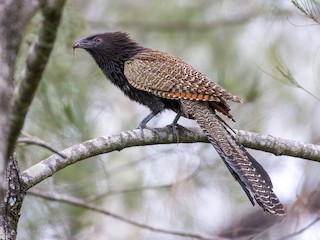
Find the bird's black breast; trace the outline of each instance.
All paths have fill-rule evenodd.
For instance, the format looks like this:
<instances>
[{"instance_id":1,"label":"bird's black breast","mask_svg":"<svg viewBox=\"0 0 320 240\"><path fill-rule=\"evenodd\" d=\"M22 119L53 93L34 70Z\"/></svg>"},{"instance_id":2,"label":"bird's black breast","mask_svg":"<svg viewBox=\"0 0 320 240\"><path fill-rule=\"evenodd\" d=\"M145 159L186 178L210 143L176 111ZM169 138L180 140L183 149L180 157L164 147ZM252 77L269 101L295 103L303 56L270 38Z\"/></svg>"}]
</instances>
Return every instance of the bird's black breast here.
<instances>
[{"instance_id":1,"label":"bird's black breast","mask_svg":"<svg viewBox=\"0 0 320 240\"><path fill-rule=\"evenodd\" d=\"M162 98L152 94L146 91L140 90L135 88L129 83L124 74L124 67L125 61L136 54L145 48L138 48L134 51L128 52L119 58L115 54L111 55L110 54L104 55L99 51L89 51L100 68L106 77L124 93L130 99L139 103L149 108L155 114L160 112L166 109L170 109L178 113L180 106L178 100L171 100Z\"/></svg>"},{"instance_id":2,"label":"bird's black breast","mask_svg":"<svg viewBox=\"0 0 320 240\"><path fill-rule=\"evenodd\" d=\"M121 71L111 71L113 72L104 71L105 74L108 79L115 85L130 99L139 103L149 108L152 112L157 113L162 111L166 109L170 109L177 112L179 109L179 102L176 100L172 100L166 99L156 96L151 93L141 90L134 88L128 81L121 70L122 69L118 69Z\"/></svg>"}]
</instances>

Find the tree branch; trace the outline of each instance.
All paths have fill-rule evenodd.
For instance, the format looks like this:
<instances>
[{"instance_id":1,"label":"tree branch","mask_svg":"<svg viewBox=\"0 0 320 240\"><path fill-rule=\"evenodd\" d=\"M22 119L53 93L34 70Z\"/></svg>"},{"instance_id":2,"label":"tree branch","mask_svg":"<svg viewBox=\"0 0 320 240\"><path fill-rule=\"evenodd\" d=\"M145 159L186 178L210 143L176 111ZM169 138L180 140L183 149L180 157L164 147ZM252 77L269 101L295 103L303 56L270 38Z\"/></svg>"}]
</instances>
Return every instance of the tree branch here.
<instances>
[{"instance_id":1,"label":"tree branch","mask_svg":"<svg viewBox=\"0 0 320 240\"><path fill-rule=\"evenodd\" d=\"M62 169L78 161L101 154L109 153L116 150L119 151L125 148L136 146L140 146L162 144L177 143L176 136L172 133L171 128L162 128L151 131L147 129L144 130L144 139L141 139L140 130L131 130L115 135L101 137L83 142L72 146L59 152L67 158L60 157L59 155L55 154L24 171L21 175L21 180L25 186L25 189L28 189ZM320 146L277 138L267 135L262 135L254 133L242 131L238 131L236 137L244 146L273 153L277 155L286 155L295 157L299 157L315 161L320 161ZM178 128L179 134L179 143L208 142L207 138L199 128Z\"/></svg>"},{"instance_id":2,"label":"tree branch","mask_svg":"<svg viewBox=\"0 0 320 240\"><path fill-rule=\"evenodd\" d=\"M237 130L236 133L237 133L236 138L246 147L254 149L272 153L277 156L284 155L294 157L301 158L318 162L320 162L320 146L307 143L290 140L274 137L270 135L264 134L259 134L245 131L241 130Z\"/></svg>"},{"instance_id":3,"label":"tree branch","mask_svg":"<svg viewBox=\"0 0 320 240\"><path fill-rule=\"evenodd\" d=\"M13 97L12 111L10 115L9 138L9 144L8 149L9 153L12 152L17 139L23 126L26 114L32 101L45 68L49 59L55 40L62 14L62 10L66 0L56 0L54 1L48 1L47 5L43 6L42 11L43 15L43 19L40 26L39 34L37 39L30 48L21 79Z\"/></svg>"},{"instance_id":4,"label":"tree branch","mask_svg":"<svg viewBox=\"0 0 320 240\"><path fill-rule=\"evenodd\" d=\"M42 147L52 152L53 153L60 155L63 158L65 158L65 156L60 154L57 150L50 146L50 144L38 138L31 136L33 137L29 136L31 137L19 137L17 143L19 145L28 144L32 145L36 145L40 147Z\"/></svg>"},{"instance_id":5,"label":"tree branch","mask_svg":"<svg viewBox=\"0 0 320 240\"><path fill-rule=\"evenodd\" d=\"M0 227L4 229L4 234L0 234L0 239L16 239L17 231L17 227L20 215L20 212L25 194L25 192L22 188L19 175L18 163L16 158L16 154L14 152L10 158L10 159L7 171L7 178L8 190L7 195L4 201L4 217L3 215L4 221L4 225Z\"/></svg>"},{"instance_id":6,"label":"tree branch","mask_svg":"<svg viewBox=\"0 0 320 240\"><path fill-rule=\"evenodd\" d=\"M21 0L0 0L0 64L1 68L0 75L0 239L11 239L15 239L16 229L15 230L16 224L8 223L8 219L13 219L18 223L19 215L15 218L10 214L17 211L8 211L9 208L15 207L15 203L7 203L7 198L12 192L12 188L16 187L16 184L11 184L10 179L6 178L6 173L11 174L13 170L7 167L13 167L12 162L9 156L12 154L8 150L9 143L8 142L10 118L9 117L11 111L10 102L12 97L13 87L14 72L18 53L22 39L22 35L29 20L40 6L40 1L36 0L31 0L27 1ZM10 204L10 206L6 206L6 204Z\"/></svg>"},{"instance_id":7,"label":"tree branch","mask_svg":"<svg viewBox=\"0 0 320 240\"><path fill-rule=\"evenodd\" d=\"M150 231L178 236L202 240L221 240L226 238L211 237L207 237L203 236L193 233L182 232L162 229L158 228L145 224L140 223L121 216L113 213L95 205L74 197L53 193L45 193L42 191L31 190L27 192L29 194L46 199L52 201L56 201L69 204L80 207L106 215L121 221L137 227L149 230Z\"/></svg>"},{"instance_id":8,"label":"tree branch","mask_svg":"<svg viewBox=\"0 0 320 240\"><path fill-rule=\"evenodd\" d=\"M25 1L23 0L0 0L0 64L1 68L0 77L0 199L4 199L4 194L2 190L6 188L5 171L9 162L8 141L7 142L8 137L10 106L10 101L12 96L15 65L19 49L22 39L22 34L28 21L34 13L39 7L40 3L36 0Z\"/></svg>"}]
</instances>

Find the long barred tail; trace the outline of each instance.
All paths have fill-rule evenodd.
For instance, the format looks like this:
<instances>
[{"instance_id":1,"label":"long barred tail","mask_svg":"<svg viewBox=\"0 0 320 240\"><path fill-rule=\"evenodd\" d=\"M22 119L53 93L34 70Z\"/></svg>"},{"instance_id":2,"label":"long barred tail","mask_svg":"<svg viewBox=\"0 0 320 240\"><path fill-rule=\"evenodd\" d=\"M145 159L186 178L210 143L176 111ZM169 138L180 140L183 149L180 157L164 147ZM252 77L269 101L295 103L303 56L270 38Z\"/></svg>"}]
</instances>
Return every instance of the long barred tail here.
<instances>
[{"instance_id":1,"label":"long barred tail","mask_svg":"<svg viewBox=\"0 0 320 240\"><path fill-rule=\"evenodd\" d=\"M224 126L216 115L211 110L206 102L202 102L186 100L181 100L182 109L186 115L192 115L198 123L207 136L209 140L221 157L231 173L239 183L254 206L253 199L251 195L252 194L257 203L268 213L278 215L285 215L284 209L278 198L272 190L272 183L270 178L266 171L262 167L245 149Z\"/></svg>"}]
</instances>

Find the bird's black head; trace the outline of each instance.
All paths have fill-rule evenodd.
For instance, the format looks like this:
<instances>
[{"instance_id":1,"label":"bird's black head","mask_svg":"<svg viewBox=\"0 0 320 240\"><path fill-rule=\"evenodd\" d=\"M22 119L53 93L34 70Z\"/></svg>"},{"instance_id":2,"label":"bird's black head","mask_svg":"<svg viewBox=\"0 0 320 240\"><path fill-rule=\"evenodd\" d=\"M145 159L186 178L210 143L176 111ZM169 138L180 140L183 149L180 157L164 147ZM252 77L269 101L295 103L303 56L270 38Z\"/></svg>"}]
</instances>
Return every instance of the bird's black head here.
<instances>
[{"instance_id":1,"label":"bird's black head","mask_svg":"<svg viewBox=\"0 0 320 240\"><path fill-rule=\"evenodd\" d=\"M143 49L144 48L140 46L130 38L128 34L123 32L109 32L103 33L95 34L85 38L79 40L74 43L73 49L80 48L84 49L90 53L96 61L100 67L102 60L106 64L111 61L124 61L126 60Z\"/></svg>"},{"instance_id":2,"label":"bird's black head","mask_svg":"<svg viewBox=\"0 0 320 240\"><path fill-rule=\"evenodd\" d=\"M86 38L81 39L75 42L72 49L80 48L84 49L91 54L97 64L108 79L122 90L126 89L127 92L130 87L128 82L124 74L124 67L125 61L136 54L145 49L132 40L126 33L120 32L111 32L109 33L101 33L92 35Z\"/></svg>"},{"instance_id":3,"label":"bird's black head","mask_svg":"<svg viewBox=\"0 0 320 240\"><path fill-rule=\"evenodd\" d=\"M121 32L112 32L110 33L100 33L92 35L88 37L84 38L78 40L74 43L73 48L81 48L85 49L89 51L94 51L98 49L100 50L106 48L112 48L113 45L122 42L127 42L131 40L128 35L128 34Z\"/></svg>"}]
</instances>

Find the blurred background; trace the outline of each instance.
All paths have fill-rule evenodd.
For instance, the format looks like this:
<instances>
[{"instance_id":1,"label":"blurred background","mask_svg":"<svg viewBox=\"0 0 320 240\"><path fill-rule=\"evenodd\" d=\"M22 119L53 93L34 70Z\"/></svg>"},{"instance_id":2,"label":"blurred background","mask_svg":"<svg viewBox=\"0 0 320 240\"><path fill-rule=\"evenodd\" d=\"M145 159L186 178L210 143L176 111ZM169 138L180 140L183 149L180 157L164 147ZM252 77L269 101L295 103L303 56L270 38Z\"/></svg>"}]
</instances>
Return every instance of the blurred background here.
<instances>
[{"instance_id":1,"label":"blurred background","mask_svg":"<svg viewBox=\"0 0 320 240\"><path fill-rule=\"evenodd\" d=\"M231 127L316 144L320 142L319 120L320 116L319 100L311 95L319 96L320 33L318 24L304 16L290 1L198 0L163 0L159 1L137 0L106 0L69 0L64 10L64 16L56 43L49 63L26 121L24 132L47 141L56 149L61 149L86 140L135 128L141 120L149 113L148 109L129 100L105 78L89 54L79 49L73 58L72 45L78 39L98 32L115 31L126 31L143 46L167 52L183 59L230 91L246 100L244 104L231 104L232 114L237 121ZM274 191L285 205L288 215L285 219L266 216L258 206L253 207L238 184L233 178L211 145L199 143L131 148L85 160L64 169L34 188L43 192L52 192L79 198L134 221L158 228L198 234L211 237L219 236L227 238L254 235L254 239L288 239L320 239L319 202L319 163L257 151L249 150L269 173L274 185ZM18 231L18 239L188 239L180 237L142 229L92 211L58 202L52 202L30 195L25 199ZM21 171L49 156L48 152L37 147L28 146L18 148ZM37 33L40 16L35 16L26 33L17 73L23 64L30 41L34 40ZM167 111L149 123L149 127L161 127L170 124L176 114ZM187 126L196 126L193 121L182 119L178 123Z\"/></svg>"}]
</instances>

